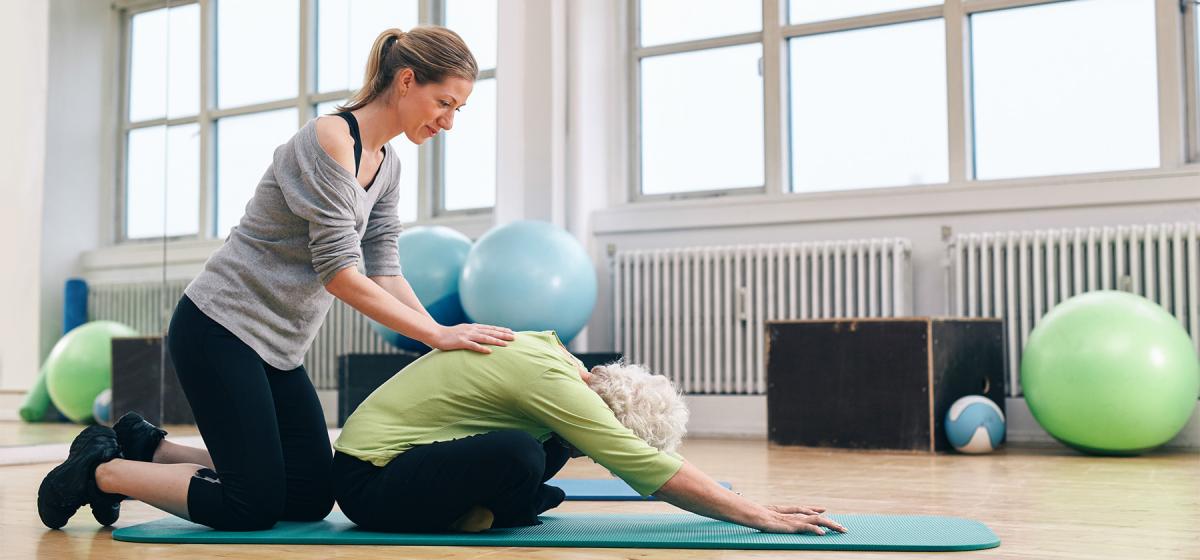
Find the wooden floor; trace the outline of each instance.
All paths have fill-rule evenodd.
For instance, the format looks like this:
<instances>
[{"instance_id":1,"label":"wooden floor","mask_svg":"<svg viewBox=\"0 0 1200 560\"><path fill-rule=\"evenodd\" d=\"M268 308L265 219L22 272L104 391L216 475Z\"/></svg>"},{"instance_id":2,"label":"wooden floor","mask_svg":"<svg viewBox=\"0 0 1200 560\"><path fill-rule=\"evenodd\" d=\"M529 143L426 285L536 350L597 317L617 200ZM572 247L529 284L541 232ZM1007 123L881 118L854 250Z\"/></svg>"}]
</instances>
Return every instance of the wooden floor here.
<instances>
[{"instance_id":1,"label":"wooden floor","mask_svg":"<svg viewBox=\"0 0 1200 560\"><path fill-rule=\"evenodd\" d=\"M1137 458L1095 458L1059 448L1008 449L990 456L922 455L838 451L774 447L761 440L689 440L681 452L697 465L755 500L768 503L823 505L835 512L932 514L973 518L986 523L1003 540L999 549L938 555L947 558L1077 558L1200 559L1200 452L1157 453ZM918 558L929 554L762 551L442 547L211 545L150 545L116 542L92 520L85 507L62 531L47 531L37 519L35 497L37 485L53 464L0 467L0 558L253 558L276 559L401 557L408 558L606 558L827 558L841 560L864 558ZM673 507L662 503L568 502L558 511L658 513L673 512ZM165 515L140 503L126 501L118 527L154 519ZM572 478L607 476L607 472L587 459L575 459L561 475ZM0 433L15 429L0 422Z\"/></svg>"}]
</instances>

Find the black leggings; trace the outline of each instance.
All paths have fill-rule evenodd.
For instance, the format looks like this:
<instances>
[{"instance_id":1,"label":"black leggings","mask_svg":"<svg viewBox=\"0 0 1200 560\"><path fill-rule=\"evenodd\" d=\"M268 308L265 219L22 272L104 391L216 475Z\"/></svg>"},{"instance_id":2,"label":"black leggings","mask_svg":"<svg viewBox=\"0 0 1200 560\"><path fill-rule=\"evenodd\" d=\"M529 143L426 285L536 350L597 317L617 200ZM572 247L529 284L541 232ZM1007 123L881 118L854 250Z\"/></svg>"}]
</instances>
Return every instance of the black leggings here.
<instances>
[{"instance_id":1,"label":"black leggings","mask_svg":"<svg viewBox=\"0 0 1200 560\"><path fill-rule=\"evenodd\" d=\"M395 532L443 532L474 505L485 507L494 513L493 528L538 525L537 515L559 505L565 497L561 489L543 484L561 469L569 457L569 449L555 437L542 444L524 431L501 430L469 437L415 447L399 455L382 468L340 452L335 455L333 468L335 495L343 513L356 524L368 530Z\"/></svg>"},{"instance_id":2,"label":"black leggings","mask_svg":"<svg viewBox=\"0 0 1200 560\"><path fill-rule=\"evenodd\" d=\"M281 520L308 521L324 519L334 504L331 486L332 455L324 415L315 390L303 366L285 371L271 367L232 333L206 315L185 295L176 306L168 331L168 346L180 383L192 410L198 427L214 463L215 471L204 469L191 479L188 490L188 512L192 521L220 530L265 530Z\"/></svg>"}]
</instances>

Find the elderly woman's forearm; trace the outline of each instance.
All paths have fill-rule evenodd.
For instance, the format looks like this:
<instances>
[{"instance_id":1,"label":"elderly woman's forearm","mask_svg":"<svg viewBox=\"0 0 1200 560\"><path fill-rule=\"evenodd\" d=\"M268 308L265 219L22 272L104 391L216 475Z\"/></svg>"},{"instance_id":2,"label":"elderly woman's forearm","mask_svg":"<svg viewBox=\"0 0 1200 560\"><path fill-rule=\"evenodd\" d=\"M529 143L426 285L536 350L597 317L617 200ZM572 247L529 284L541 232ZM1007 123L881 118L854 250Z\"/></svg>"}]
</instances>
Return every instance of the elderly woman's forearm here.
<instances>
[{"instance_id":1,"label":"elderly woman's forearm","mask_svg":"<svg viewBox=\"0 0 1200 560\"><path fill-rule=\"evenodd\" d=\"M678 472L663 485L654 495L658 498L684 510L711 518L760 529L769 517L769 511L762 506L751 501L720 485L686 460Z\"/></svg>"}]
</instances>

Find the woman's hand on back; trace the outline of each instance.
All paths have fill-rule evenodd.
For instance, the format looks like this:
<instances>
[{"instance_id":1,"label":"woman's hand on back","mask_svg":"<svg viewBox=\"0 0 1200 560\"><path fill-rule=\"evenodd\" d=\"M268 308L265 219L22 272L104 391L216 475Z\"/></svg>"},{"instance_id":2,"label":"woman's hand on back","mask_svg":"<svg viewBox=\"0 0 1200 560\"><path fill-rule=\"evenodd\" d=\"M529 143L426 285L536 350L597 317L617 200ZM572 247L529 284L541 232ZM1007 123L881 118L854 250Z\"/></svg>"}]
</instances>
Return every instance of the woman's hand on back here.
<instances>
[{"instance_id":1,"label":"woman's hand on back","mask_svg":"<svg viewBox=\"0 0 1200 560\"><path fill-rule=\"evenodd\" d=\"M477 324L472 323L449 326L444 326L438 331L430 345L434 348L442 350L466 349L486 354L492 352L488 346L506 346L507 342L515 339L515 335L511 329L489 325Z\"/></svg>"}]
</instances>

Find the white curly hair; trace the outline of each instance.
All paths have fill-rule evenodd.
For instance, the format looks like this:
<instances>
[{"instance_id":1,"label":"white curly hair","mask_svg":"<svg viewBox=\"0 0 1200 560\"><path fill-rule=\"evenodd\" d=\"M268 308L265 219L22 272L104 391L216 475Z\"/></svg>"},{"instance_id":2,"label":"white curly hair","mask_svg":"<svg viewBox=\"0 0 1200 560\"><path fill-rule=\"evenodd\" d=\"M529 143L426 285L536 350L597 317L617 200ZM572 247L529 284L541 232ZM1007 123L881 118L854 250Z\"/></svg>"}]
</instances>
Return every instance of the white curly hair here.
<instances>
[{"instance_id":1,"label":"white curly hair","mask_svg":"<svg viewBox=\"0 0 1200 560\"><path fill-rule=\"evenodd\" d=\"M689 413L687 406L677 388L664 376L654 375L641 365L616 362L592 369L588 384L612 410L617 420L650 445L664 452L675 452L685 434Z\"/></svg>"}]
</instances>

